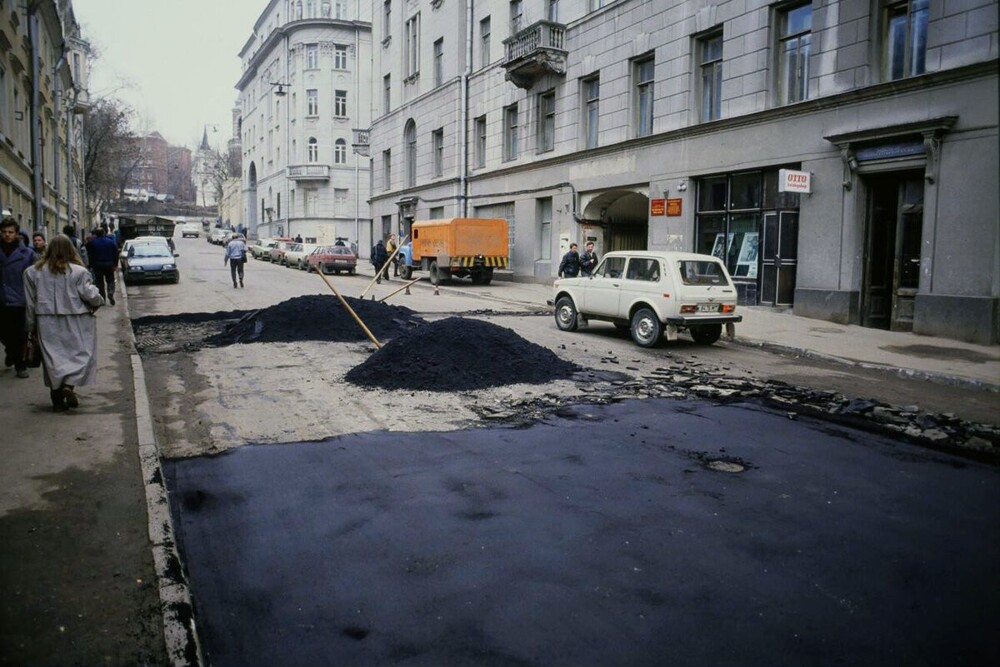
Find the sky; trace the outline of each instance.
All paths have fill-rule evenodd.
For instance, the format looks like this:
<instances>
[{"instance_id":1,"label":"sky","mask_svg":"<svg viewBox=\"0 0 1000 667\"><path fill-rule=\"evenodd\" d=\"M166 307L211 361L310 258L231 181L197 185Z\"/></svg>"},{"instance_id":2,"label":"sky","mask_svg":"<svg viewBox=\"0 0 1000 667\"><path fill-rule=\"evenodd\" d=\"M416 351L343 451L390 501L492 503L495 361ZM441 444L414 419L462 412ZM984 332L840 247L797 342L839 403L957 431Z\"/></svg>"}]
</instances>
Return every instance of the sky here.
<instances>
[{"instance_id":1,"label":"sky","mask_svg":"<svg viewBox=\"0 0 1000 667\"><path fill-rule=\"evenodd\" d=\"M84 37L99 54L92 64L89 86L92 98L117 97L132 107L136 113L133 125L137 131L157 131L173 144L196 148L207 125L209 144L221 150L232 135L232 111L237 95L235 85L241 73L241 64L237 54L250 36L255 22L267 4L265 0L73 0L74 11Z\"/></svg>"}]
</instances>

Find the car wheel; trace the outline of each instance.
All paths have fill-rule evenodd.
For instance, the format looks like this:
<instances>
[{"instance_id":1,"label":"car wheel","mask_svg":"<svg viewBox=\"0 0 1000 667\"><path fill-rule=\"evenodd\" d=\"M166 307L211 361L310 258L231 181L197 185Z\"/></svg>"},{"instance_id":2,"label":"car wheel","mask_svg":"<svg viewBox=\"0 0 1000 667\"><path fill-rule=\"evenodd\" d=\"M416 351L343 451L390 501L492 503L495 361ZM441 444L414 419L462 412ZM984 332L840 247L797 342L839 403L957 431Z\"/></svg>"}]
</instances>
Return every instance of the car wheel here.
<instances>
[{"instance_id":1,"label":"car wheel","mask_svg":"<svg viewBox=\"0 0 1000 667\"><path fill-rule=\"evenodd\" d=\"M438 285L447 279L447 275L444 270L440 269L436 261L431 263L429 269L430 283L436 286Z\"/></svg>"},{"instance_id":2,"label":"car wheel","mask_svg":"<svg viewBox=\"0 0 1000 667\"><path fill-rule=\"evenodd\" d=\"M353 267L351 270L350 268L348 272L351 276L355 275L356 271Z\"/></svg>"},{"instance_id":3,"label":"car wheel","mask_svg":"<svg viewBox=\"0 0 1000 667\"><path fill-rule=\"evenodd\" d=\"M648 348L656 345L659 341L661 337L663 328L656 315L650 308L640 308L632 315L630 328L633 341L639 346Z\"/></svg>"},{"instance_id":4,"label":"car wheel","mask_svg":"<svg viewBox=\"0 0 1000 667\"><path fill-rule=\"evenodd\" d=\"M690 327L690 334L695 343L702 345L711 345L718 341L721 336L722 328L722 324L706 324L708 325L694 326Z\"/></svg>"},{"instance_id":5,"label":"car wheel","mask_svg":"<svg viewBox=\"0 0 1000 667\"><path fill-rule=\"evenodd\" d=\"M578 313L572 298L567 296L562 296L556 301L555 308L555 321L558 328L563 331L575 331L578 326Z\"/></svg>"},{"instance_id":6,"label":"car wheel","mask_svg":"<svg viewBox=\"0 0 1000 667\"><path fill-rule=\"evenodd\" d=\"M402 280L410 280L412 275L412 267L404 264L400 264L399 269L400 276Z\"/></svg>"}]
</instances>

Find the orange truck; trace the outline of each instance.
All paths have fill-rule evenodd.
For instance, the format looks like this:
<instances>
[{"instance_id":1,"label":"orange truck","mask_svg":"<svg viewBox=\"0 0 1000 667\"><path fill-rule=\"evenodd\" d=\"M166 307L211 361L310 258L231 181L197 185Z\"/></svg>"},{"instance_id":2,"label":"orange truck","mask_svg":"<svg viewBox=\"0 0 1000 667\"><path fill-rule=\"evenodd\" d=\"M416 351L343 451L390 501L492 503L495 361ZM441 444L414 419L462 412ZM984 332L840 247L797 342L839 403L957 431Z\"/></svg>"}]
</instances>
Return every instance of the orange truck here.
<instances>
[{"instance_id":1,"label":"orange truck","mask_svg":"<svg viewBox=\"0 0 1000 667\"><path fill-rule=\"evenodd\" d=\"M421 270L429 273L431 283L435 285L452 278L471 277L472 283L487 285L491 282L495 269L506 269L508 265L508 223L503 219L467 218L452 218L413 222L411 229L411 241L400 248L400 273L404 280L409 279L414 271Z\"/></svg>"}]
</instances>

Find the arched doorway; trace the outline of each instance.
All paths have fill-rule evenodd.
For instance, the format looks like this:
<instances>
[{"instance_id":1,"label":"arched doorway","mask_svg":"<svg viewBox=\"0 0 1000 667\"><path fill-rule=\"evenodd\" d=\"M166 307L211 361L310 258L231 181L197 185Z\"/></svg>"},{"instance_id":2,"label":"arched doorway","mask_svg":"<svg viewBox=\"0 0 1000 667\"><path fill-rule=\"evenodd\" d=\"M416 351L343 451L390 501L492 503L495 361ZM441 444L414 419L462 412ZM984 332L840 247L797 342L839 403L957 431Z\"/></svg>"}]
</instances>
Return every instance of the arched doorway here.
<instances>
[{"instance_id":1,"label":"arched doorway","mask_svg":"<svg viewBox=\"0 0 1000 667\"><path fill-rule=\"evenodd\" d=\"M249 232L252 236L257 237L258 218L257 213L257 173L255 164L251 161L248 171L248 187L246 197L246 204L245 208L246 212L247 226Z\"/></svg>"},{"instance_id":2,"label":"arched doorway","mask_svg":"<svg viewBox=\"0 0 1000 667\"><path fill-rule=\"evenodd\" d=\"M616 190L602 193L594 197L584 208L584 217L589 225L598 225L603 232L603 246L604 252L619 250L646 250L648 245L649 199L645 194L623 190Z\"/></svg>"}]
</instances>

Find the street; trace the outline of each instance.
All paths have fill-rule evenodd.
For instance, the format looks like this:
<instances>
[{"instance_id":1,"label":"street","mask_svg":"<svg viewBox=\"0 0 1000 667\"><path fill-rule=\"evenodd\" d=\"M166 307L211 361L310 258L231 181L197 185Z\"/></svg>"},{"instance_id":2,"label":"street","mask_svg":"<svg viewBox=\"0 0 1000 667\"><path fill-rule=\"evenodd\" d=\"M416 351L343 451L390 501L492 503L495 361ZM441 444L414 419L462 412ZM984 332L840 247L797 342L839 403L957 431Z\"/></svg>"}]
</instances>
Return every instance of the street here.
<instances>
[{"instance_id":1,"label":"street","mask_svg":"<svg viewBox=\"0 0 1000 667\"><path fill-rule=\"evenodd\" d=\"M516 384L466 391L389 390L348 384L342 377L377 350L366 338L205 346L204 339L234 317L136 328L182 557L189 573L204 650L211 664L652 664L670 661L682 664L983 664L1000 658L992 630L1000 613L996 597L997 468L744 399L721 403L699 400L669 387L656 393L636 380L697 368L720 382L731 377L777 382L956 413L963 419L989 421L995 396L724 343L704 349L684 340L650 350L639 349L609 326L573 334L558 332L544 303L508 297L522 292L500 281L486 287L457 283L434 290L424 281L388 300L433 321L460 313L504 327L587 370L544 384ZM297 296L330 293L320 277L255 261L247 264L246 289L232 289L220 248L199 239L177 239L181 283L128 288L131 318L265 309ZM345 296L360 297L370 277L330 276ZM378 299L403 285L395 280L374 287ZM407 373L407 354L390 362ZM498 362L482 349L478 364ZM292 324L308 329L309 312Z\"/></svg>"}]
</instances>

